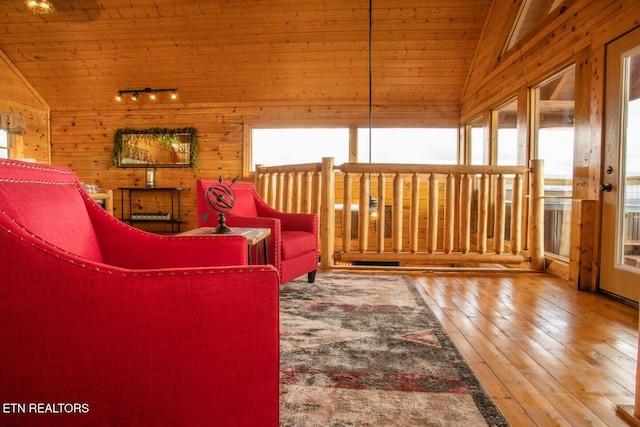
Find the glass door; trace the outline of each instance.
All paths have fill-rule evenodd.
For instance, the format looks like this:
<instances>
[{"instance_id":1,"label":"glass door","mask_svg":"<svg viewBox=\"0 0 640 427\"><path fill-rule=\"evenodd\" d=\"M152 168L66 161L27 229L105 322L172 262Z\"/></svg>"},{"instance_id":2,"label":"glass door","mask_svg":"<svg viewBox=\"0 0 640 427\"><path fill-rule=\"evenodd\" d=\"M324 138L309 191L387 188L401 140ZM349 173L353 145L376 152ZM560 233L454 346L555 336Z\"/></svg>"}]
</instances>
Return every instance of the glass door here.
<instances>
[{"instance_id":1,"label":"glass door","mask_svg":"<svg viewBox=\"0 0 640 427\"><path fill-rule=\"evenodd\" d=\"M601 266L600 273L600 289L637 302L640 296L640 29L635 31L607 45L605 125L605 140L602 184L600 188L603 194Z\"/></svg>"}]
</instances>

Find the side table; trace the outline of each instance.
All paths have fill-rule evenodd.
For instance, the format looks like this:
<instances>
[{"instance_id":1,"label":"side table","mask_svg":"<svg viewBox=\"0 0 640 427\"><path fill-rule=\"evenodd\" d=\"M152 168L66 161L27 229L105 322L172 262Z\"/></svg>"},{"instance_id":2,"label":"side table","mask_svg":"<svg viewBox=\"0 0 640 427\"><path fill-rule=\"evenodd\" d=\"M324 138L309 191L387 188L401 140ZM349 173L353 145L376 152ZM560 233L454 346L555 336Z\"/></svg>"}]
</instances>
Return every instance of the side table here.
<instances>
[{"instance_id":1,"label":"side table","mask_svg":"<svg viewBox=\"0 0 640 427\"><path fill-rule=\"evenodd\" d=\"M249 264L252 264L252 248L260 243L262 243L261 247L263 264L268 264L267 237L271 234L271 230L268 228L249 228L237 227L233 228L233 232L224 234L215 234L211 232L217 227L201 227L177 234L180 236L207 236L215 238L220 236L239 235L244 236L247 241L248 258L247 259ZM256 251L256 258L259 256L258 251Z\"/></svg>"}]
</instances>

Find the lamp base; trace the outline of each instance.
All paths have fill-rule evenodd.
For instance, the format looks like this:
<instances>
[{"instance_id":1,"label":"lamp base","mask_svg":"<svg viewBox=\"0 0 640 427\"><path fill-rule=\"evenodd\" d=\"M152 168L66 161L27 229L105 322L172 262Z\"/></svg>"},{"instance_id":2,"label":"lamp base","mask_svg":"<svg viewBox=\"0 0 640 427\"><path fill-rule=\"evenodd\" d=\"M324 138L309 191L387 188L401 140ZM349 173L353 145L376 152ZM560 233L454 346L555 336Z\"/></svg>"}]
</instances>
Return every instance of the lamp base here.
<instances>
[{"instance_id":1,"label":"lamp base","mask_svg":"<svg viewBox=\"0 0 640 427\"><path fill-rule=\"evenodd\" d=\"M219 224L218 228L213 229L211 233L214 234L225 234L232 233L233 229L229 228L226 224L226 219L224 215L224 213L220 213L218 218Z\"/></svg>"}]
</instances>

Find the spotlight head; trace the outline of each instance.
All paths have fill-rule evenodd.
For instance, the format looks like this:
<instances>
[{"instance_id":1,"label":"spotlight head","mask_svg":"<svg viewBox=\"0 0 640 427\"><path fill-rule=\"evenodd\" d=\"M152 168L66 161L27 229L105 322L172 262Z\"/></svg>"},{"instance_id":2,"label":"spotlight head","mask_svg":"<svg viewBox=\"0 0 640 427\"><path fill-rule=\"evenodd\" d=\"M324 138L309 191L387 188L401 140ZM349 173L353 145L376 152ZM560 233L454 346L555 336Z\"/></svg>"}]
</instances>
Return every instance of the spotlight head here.
<instances>
[{"instance_id":1,"label":"spotlight head","mask_svg":"<svg viewBox=\"0 0 640 427\"><path fill-rule=\"evenodd\" d=\"M120 92L118 92L115 98L118 102L122 101L122 93Z\"/></svg>"},{"instance_id":2,"label":"spotlight head","mask_svg":"<svg viewBox=\"0 0 640 427\"><path fill-rule=\"evenodd\" d=\"M139 94L137 91L133 93L131 98L133 99L131 100L137 101L139 96Z\"/></svg>"},{"instance_id":3,"label":"spotlight head","mask_svg":"<svg viewBox=\"0 0 640 427\"><path fill-rule=\"evenodd\" d=\"M177 90L175 90L171 92L171 99L175 100L176 98L177 100Z\"/></svg>"},{"instance_id":4,"label":"spotlight head","mask_svg":"<svg viewBox=\"0 0 640 427\"><path fill-rule=\"evenodd\" d=\"M152 100L156 100L157 98L156 92L154 91L149 94L149 98Z\"/></svg>"}]
</instances>

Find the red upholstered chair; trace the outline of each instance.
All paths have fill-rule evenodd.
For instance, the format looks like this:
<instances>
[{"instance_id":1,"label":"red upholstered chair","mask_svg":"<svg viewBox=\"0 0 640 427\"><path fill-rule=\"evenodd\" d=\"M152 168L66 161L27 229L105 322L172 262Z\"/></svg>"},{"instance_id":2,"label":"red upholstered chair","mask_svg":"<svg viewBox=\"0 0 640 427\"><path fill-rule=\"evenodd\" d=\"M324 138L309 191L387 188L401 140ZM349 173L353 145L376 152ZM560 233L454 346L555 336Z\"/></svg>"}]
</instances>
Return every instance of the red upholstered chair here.
<instances>
[{"instance_id":1,"label":"red upholstered chair","mask_svg":"<svg viewBox=\"0 0 640 427\"><path fill-rule=\"evenodd\" d=\"M173 426L278 426L279 375L278 274L273 266L247 266L246 240L236 235L222 238L158 236L135 229L108 214L85 193L75 175L68 169L0 159L0 373L0 402L22 404L1 415L1 425Z\"/></svg>"},{"instance_id":2,"label":"red upholstered chair","mask_svg":"<svg viewBox=\"0 0 640 427\"><path fill-rule=\"evenodd\" d=\"M272 208L264 202L258 194L253 184L249 182L236 182L232 187L236 195L236 203L229 213L225 215L227 225L231 227L248 227L271 228L271 234L268 240L268 259L280 273L281 283L286 283L302 275L307 273L309 283L313 283L318 264L318 216L313 214L283 213ZM207 226L218 227L218 217L214 212L210 212L210 207L205 200L205 192L218 180L202 179L197 181L196 201L199 227Z\"/></svg>"}]
</instances>

